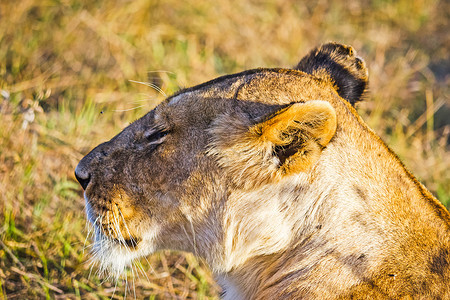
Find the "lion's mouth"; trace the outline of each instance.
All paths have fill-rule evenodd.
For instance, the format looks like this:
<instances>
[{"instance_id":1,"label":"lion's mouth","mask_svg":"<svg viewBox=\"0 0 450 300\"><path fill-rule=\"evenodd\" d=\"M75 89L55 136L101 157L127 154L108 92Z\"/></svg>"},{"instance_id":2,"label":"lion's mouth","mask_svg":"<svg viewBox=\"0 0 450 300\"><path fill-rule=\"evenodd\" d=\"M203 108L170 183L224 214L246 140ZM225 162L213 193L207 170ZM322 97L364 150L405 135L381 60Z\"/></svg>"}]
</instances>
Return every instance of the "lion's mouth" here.
<instances>
[{"instance_id":1,"label":"lion's mouth","mask_svg":"<svg viewBox=\"0 0 450 300\"><path fill-rule=\"evenodd\" d=\"M132 238L126 239L118 239L114 238L113 241L118 244L124 246L125 246L128 248L134 249L137 248L141 240L140 238L130 237Z\"/></svg>"},{"instance_id":2,"label":"lion's mouth","mask_svg":"<svg viewBox=\"0 0 450 300\"><path fill-rule=\"evenodd\" d=\"M101 245L105 245L109 244L111 246L119 248L124 248L130 250L137 250L139 246L143 239L138 237L133 236L129 236L125 237L112 235L106 232L99 227L95 225L96 230L95 231L95 241Z\"/></svg>"},{"instance_id":3,"label":"lion's mouth","mask_svg":"<svg viewBox=\"0 0 450 300\"><path fill-rule=\"evenodd\" d=\"M125 234L129 232L127 231L129 230L121 230L120 227L112 227L110 223L105 223L107 224L101 224L100 230L102 235L104 236L118 246L122 246L131 249L137 248L140 243L142 239L133 235L129 234Z\"/></svg>"}]
</instances>

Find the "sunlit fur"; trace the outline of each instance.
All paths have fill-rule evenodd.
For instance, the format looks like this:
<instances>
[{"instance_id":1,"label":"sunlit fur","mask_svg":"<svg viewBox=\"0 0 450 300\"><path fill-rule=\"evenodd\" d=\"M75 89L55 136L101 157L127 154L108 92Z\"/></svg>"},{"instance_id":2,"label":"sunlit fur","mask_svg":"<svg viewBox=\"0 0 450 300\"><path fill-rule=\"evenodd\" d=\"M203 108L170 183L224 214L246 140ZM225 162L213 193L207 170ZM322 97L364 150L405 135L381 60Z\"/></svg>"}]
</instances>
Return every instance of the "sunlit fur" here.
<instances>
[{"instance_id":1,"label":"sunlit fur","mask_svg":"<svg viewBox=\"0 0 450 300\"><path fill-rule=\"evenodd\" d=\"M227 76L181 91L129 126L111 140L95 148L77 165L76 176L85 189L87 215L95 230L94 256L99 262L101 272L108 270L116 277L137 258L162 249L190 251L207 262L222 288L224 299L449 299L450 292L450 214L404 166L399 159L363 121L352 106L367 93L368 73L364 63L350 46L330 43L314 49L293 69L257 69Z\"/></svg>"},{"instance_id":2,"label":"sunlit fur","mask_svg":"<svg viewBox=\"0 0 450 300\"><path fill-rule=\"evenodd\" d=\"M103 221L103 216L93 217L95 216L90 205L86 198L86 213L93 229L94 237L94 242L92 246L92 253L91 264L96 264L98 268L97 272L102 276L112 277L117 281L133 263L136 259L147 255L153 252L153 240L158 232L157 228L151 228L144 234L139 246L137 249L131 249L126 243L120 228L119 224L126 221L120 215L108 214L112 217L109 221L112 226L110 235L106 235L100 228ZM117 236L119 239L115 239L110 236Z\"/></svg>"}]
</instances>

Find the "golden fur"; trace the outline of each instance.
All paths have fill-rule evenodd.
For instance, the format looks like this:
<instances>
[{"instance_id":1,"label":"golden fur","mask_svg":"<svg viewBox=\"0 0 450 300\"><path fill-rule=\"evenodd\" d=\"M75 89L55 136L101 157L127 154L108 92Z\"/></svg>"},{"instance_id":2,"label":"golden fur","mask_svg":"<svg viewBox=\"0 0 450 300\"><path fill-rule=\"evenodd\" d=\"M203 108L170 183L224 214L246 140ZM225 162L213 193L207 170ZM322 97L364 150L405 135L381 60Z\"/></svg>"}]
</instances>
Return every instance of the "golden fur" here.
<instances>
[{"instance_id":1,"label":"golden fur","mask_svg":"<svg viewBox=\"0 0 450 300\"><path fill-rule=\"evenodd\" d=\"M102 267L119 272L133 259L161 249L191 251L207 261L223 289L223 298L229 299L450 299L450 214L405 168L398 158L360 118L352 105L366 95L368 73L364 63L351 47L330 43L311 51L294 70L280 69L258 69L223 77L196 87L184 90L169 98L110 141L98 146L81 161L76 170L77 177L85 189L88 217L96 228L96 254Z\"/></svg>"}]
</instances>

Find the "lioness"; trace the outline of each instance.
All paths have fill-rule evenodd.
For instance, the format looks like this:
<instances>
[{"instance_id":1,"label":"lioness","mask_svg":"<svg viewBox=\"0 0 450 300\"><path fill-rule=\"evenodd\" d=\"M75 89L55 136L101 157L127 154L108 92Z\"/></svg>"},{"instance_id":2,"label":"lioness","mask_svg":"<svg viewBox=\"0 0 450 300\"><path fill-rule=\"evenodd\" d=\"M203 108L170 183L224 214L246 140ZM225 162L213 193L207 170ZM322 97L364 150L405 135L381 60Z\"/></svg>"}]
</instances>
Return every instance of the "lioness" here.
<instances>
[{"instance_id":1,"label":"lioness","mask_svg":"<svg viewBox=\"0 0 450 300\"><path fill-rule=\"evenodd\" d=\"M362 120L352 106L366 94L368 73L364 63L350 46L329 43L311 51L294 69L257 69L222 77L175 94L109 141L98 146L82 159L74 173L85 191L87 217L95 227L95 254L102 268L119 273L134 259L161 249L171 249L192 252L206 260L223 289L224 299L254 299L417 298L450 299L450 214L404 166L398 158Z\"/></svg>"}]
</instances>

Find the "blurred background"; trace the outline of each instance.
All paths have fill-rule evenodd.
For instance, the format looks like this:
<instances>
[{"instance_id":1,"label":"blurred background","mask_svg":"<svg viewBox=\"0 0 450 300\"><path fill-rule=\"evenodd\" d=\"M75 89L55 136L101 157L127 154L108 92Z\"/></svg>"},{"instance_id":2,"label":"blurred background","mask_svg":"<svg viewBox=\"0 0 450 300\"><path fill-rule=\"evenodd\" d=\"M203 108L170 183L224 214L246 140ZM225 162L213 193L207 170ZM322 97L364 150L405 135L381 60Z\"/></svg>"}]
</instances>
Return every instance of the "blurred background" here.
<instances>
[{"instance_id":1,"label":"blurred background","mask_svg":"<svg viewBox=\"0 0 450 300\"><path fill-rule=\"evenodd\" d=\"M138 0L93 1L89 0L1 0L0 8L0 298L17 299L49 298L64 299L113 299L127 297L141 299L216 299L219 291L205 265L191 254L162 252L143 260L120 281L99 277L87 262L90 242L86 237L88 230L81 187L76 183L73 173L77 162L97 144L112 137L131 122L151 109L167 96L181 88L198 84L221 75L258 67L292 67L313 47L330 40L352 45L365 60L370 72L370 97L357 108L365 120L401 158L409 169L448 207L450 203L450 102L449 98L450 2L436 0L290 1L286 0L242 1L218 0L214 1Z\"/></svg>"}]
</instances>

